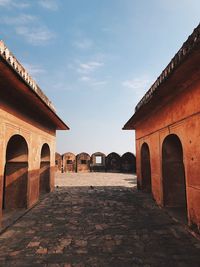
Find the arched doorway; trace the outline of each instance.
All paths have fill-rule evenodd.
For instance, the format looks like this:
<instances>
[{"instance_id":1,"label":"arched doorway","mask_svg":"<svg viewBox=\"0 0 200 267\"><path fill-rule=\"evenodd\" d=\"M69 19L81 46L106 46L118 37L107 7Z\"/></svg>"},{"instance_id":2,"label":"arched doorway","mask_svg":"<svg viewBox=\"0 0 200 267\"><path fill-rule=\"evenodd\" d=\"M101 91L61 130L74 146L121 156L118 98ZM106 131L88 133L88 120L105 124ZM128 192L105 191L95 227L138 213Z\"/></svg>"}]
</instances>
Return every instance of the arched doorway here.
<instances>
[{"instance_id":1,"label":"arched doorway","mask_svg":"<svg viewBox=\"0 0 200 267\"><path fill-rule=\"evenodd\" d=\"M143 143L142 147L141 148L141 167L142 185L142 190L149 193L152 191L151 182L151 170L150 157L150 153L149 148L147 144L148 143Z\"/></svg>"},{"instance_id":2,"label":"arched doorway","mask_svg":"<svg viewBox=\"0 0 200 267\"><path fill-rule=\"evenodd\" d=\"M120 155L114 152L110 153L108 156L107 154L106 161L106 171L109 172L116 172L116 173L121 171L121 159Z\"/></svg>"},{"instance_id":3,"label":"arched doorway","mask_svg":"<svg viewBox=\"0 0 200 267\"><path fill-rule=\"evenodd\" d=\"M135 155L129 152L126 152L126 153L122 155L121 160L121 171L125 173L135 173L136 171L136 159Z\"/></svg>"},{"instance_id":4,"label":"arched doorway","mask_svg":"<svg viewBox=\"0 0 200 267\"><path fill-rule=\"evenodd\" d=\"M28 173L28 147L26 141L22 136L18 135L13 135L10 139L7 145L6 154L6 161L4 175L3 198L3 207L2 207L4 211L8 211L20 208L27 208L27 195Z\"/></svg>"},{"instance_id":5,"label":"arched doorway","mask_svg":"<svg viewBox=\"0 0 200 267\"><path fill-rule=\"evenodd\" d=\"M91 172L105 172L105 165L106 155L104 153L100 152L96 152L91 155L91 162L90 166L91 168Z\"/></svg>"},{"instance_id":6,"label":"arched doorway","mask_svg":"<svg viewBox=\"0 0 200 267\"><path fill-rule=\"evenodd\" d=\"M43 194L50 192L50 149L47 143L42 146L41 153L40 171L39 192L40 197Z\"/></svg>"},{"instance_id":7,"label":"arched doorway","mask_svg":"<svg viewBox=\"0 0 200 267\"><path fill-rule=\"evenodd\" d=\"M164 206L172 208L176 208L177 212L186 215L187 210L186 191L185 173L183 159L183 151L181 142L177 135L173 134L167 136L164 140L162 147L162 164L163 186L163 198Z\"/></svg>"}]
</instances>

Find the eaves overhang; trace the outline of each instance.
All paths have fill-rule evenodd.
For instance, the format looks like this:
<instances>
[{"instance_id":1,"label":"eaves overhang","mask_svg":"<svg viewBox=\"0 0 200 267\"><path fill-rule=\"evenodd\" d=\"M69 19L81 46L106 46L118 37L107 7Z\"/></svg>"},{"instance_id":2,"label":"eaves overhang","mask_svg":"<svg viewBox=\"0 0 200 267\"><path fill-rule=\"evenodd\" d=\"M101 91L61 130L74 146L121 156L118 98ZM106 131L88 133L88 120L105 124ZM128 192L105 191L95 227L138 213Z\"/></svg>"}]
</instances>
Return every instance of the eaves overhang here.
<instances>
[{"instance_id":1,"label":"eaves overhang","mask_svg":"<svg viewBox=\"0 0 200 267\"><path fill-rule=\"evenodd\" d=\"M185 78L188 74L192 75L192 72L196 72L199 76L200 56L200 23L194 30L192 34L188 38L170 62L144 96L135 107L135 111L131 118L128 120L122 129L125 130L134 130L137 122L146 116L148 116L151 112L155 111L156 107L159 106L160 102L164 101L164 97L169 98L174 95L178 93L178 88L182 88L186 87L183 82Z\"/></svg>"},{"instance_id":2,"label":"eaves overhang","mask_svg":"<svg viewBox=\"0 0 200 267\"><path fill-rule=\"evenodd\" d=\"M15 87L16 93L20 91L20 93L28 98L30 102L37 108L42 110L42 111L48 118L52 123L57 130L69 130L69 128L63 121L56 113L55 109L52 103L42 91L23 66L19 62L13 54L9 51L4 42L0 40L0 62L1 64L0 69L1 79L7 80L7 76L11 77L11 84L15 82ZM17 79L18 83L16 83Z\"/></svg>"}]
</instances>

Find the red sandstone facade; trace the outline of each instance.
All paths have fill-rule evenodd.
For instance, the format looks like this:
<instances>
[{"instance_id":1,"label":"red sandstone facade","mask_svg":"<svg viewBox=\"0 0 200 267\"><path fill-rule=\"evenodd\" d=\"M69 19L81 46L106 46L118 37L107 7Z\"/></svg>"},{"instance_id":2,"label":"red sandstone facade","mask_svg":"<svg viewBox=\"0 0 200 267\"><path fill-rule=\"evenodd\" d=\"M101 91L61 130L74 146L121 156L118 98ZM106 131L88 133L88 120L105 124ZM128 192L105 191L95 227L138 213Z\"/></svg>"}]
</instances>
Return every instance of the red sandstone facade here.
<instances>
[{"instance_id":1,"label":"red sandstone facade","mask_svg":"<svg viewBox=\"0 0 200 267\"><path fill-rule=\"evenodd\" d=\"M65 123L57 116L51 103L27 72L8 49L2 41L0 41L0 119L0 129L1 140L0 143L1 156L0 165L0 221L2 222L5 213L7 214L14 209L24 208L25 209L31 207L36 203L42 194L53 190L54 186L55 156L55 144L56 130L65 130L69 129Z\"/></svg>"},{"instance_id":2,"label":"red sandstone facade","mask_svg":"<svg viewBox=\"0 0 200 267\"><path fill-rule=\"evenodd\" d=\"M129 130L136 129L136 151L138 188L151 193L153 197L159 205L171 208L175 211L184 214L190 226L196 226L200 230L200 151L199 147L200 135L200 24L184 44L136 107L135 113L125 125L124 129Z\"/></svg>"}]
</instances>

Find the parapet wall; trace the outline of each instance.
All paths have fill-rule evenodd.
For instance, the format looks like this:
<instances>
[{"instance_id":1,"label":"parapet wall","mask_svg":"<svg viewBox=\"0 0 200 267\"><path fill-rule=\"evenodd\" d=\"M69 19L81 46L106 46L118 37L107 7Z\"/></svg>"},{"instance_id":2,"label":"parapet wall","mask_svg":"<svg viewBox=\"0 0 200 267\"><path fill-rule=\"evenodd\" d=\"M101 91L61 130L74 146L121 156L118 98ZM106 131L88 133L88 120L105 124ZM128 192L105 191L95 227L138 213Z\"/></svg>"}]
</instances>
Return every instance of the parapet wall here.
<instances>
[{"instance_id":1,"label":"parapet wall","mask_svg":"<svg viewBox=\"0 0 200 267\"><path fill-rule=\"evenodd\" d=\"M126 152L121 156L118 154L114 152L110 153L106 156L104 153L100 152L96 152L91 155L91 156L87 153L83 152L76 155L70 152L67 152L62 155L60 160L61 162L61 168L57 167L57 171L69 173L67 172L102 172L135 173L136 171L136 158L134 154L130 152ZM57 165L58 163L58 159L55 163Z\"/></svg>"}]
</instances>

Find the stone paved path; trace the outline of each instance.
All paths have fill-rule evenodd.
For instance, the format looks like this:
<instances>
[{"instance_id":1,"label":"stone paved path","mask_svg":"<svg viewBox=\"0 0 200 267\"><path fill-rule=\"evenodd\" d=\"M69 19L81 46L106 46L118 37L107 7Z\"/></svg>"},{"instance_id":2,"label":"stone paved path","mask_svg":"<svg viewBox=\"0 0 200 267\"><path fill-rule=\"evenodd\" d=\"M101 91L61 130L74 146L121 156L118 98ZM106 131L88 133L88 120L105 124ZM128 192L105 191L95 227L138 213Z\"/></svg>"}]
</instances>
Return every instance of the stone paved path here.
<instances>
[{"instance_id":1,"label":"stone paved path","mask_svg":"<svg viewBox=\"0 0 200 267\"><path fill-rule=\"evenodd\" d=\"M133 176L113 174L109 176L112 181L113 178L113 185L107 186L78 186L76 181L68 187L59 187L38 205L0 236L0 266L17 266L21 267L26 266L45 266L86 267L105 267L109 266L114 267L153 266L157 267L166 266L179 267L189 266L193 267L200 266L200 241L198 241L185 231L183 227L170 219L167 214L157 207L148 195L137 192L135 188L131 187L127 187L127 180L124 180L124 186L114 186L114 176L117 179L128 179L128 183L135 178ZM100 177L100 174L87 175L79 176L79 179L88 179L88 185L97 184L94 180ZM62 182L64 185L68 185L69 181L64 176L59 178L57 184Z\"/></svg>"}]
</instances>

